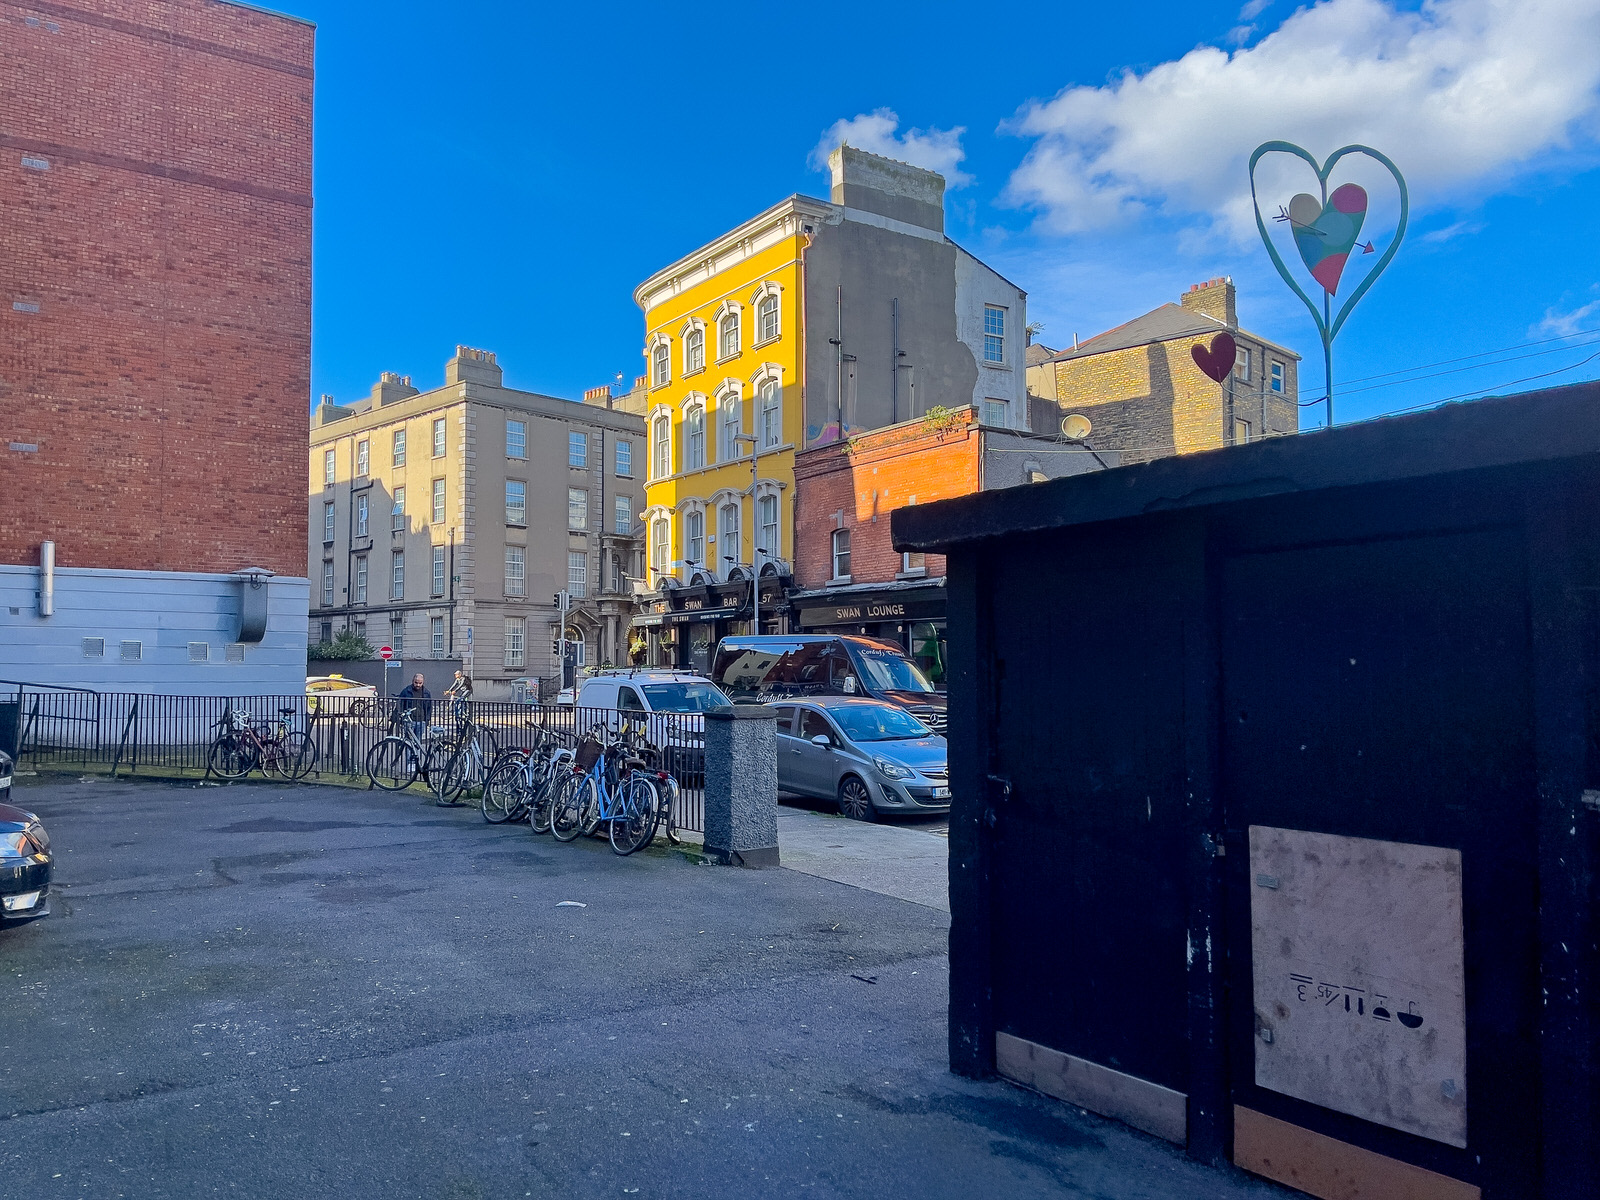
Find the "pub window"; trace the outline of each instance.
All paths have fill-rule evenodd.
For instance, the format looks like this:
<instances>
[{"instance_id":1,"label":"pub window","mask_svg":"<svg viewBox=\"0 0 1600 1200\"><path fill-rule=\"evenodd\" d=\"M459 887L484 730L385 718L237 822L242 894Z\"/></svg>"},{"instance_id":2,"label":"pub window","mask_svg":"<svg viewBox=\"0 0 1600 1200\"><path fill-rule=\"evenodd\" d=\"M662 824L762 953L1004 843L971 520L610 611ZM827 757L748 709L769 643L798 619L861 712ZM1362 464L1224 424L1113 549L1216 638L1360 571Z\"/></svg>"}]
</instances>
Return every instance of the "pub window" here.
<instances>
[{"instance_id":1,"label":"pub window","mask_svg":"<svg viewBox=\"0 0 1600 1200\"><path fill-rule=\"evenodd\" d=\"M849 580L850 574L851 530L841 529L832 533L832 546L833 580Z\"/></svg>"}]
</instances>

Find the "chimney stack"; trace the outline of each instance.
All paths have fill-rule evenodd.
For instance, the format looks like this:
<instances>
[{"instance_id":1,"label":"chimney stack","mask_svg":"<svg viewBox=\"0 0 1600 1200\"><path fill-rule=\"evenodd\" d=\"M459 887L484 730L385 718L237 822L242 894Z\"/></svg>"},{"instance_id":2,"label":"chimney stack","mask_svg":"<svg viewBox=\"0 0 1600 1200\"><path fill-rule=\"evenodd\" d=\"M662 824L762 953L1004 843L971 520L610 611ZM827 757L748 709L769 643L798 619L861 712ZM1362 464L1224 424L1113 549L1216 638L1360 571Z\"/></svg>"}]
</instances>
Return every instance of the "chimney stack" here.
<instances>
[{"instance_id":1,"label":"chimney stack","mask_svg":"<svg viewBox=\"0 0 1600 1200\"><path fill-rule=\"evenodd\" d=\"M609 409L613 408L613 398L610 384L588 389L584 392L583 403Z\"/></svg>"},{"instance_id":2,"label":"chimney stack","mask_svg":"<svg viewBox=\"0 0 1600 1200\"><path fill-rule=\"evenodd\" d=\"M447 362L445 369L446 386L466 381L496 387L502 387L503 371L497 364L495 353L458 345L455 356Z\"/></svg>"},{"instance_id":3,"label":"chimney stack","mask_svg":"<svg viewBox=\"0 0 1600 1200\"><path fill-rule=\"evenodd\" d=\"M944 178L937 173L842 144L829 155L828 161L832 179L831 198L833 203L912 224L940 233L944 231Z\"/></svg>"},{"instance_id":4,"label":"chimney stack","mask_svg":"<svg viewBox=\"0 0 1600 1200\"><path fill-rule=\"evenodd\" d=\"M419 390L413 386L410 377L387 371L381 373L378 382L373 385L370 395L373 407L379 407L399 401L418 394Z\"/></svg>"},{"instance_id":5,"label":"chimney stack","mask_svg":"<svg viewBox=\"0 0 1600 1200\"><path fill-rule=\"evenodd\" d=\"M1218 320L1231 329L1237 329L1238 325L1236 310L1236 290L1230 276L1214 277L1204 283L1194 284L1179 300L1182 307Z\"/></svg>"}]
</instances>

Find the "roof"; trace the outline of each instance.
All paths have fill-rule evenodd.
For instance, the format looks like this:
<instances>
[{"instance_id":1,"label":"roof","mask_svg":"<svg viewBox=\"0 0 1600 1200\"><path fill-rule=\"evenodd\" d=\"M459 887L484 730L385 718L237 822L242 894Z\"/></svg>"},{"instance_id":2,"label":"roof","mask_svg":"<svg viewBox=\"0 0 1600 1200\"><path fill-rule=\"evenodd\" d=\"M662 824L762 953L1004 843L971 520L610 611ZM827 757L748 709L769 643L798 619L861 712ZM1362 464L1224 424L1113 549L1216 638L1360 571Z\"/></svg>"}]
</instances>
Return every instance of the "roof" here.
<instances>
[{"instance_id":1,"label":"roof","mask_svg":"<svg viewBox=\"0 0 1600 1200\"><path fill-rule=\"evenodd\" d=\"M1244 329L1232 329L1221 320L1172 303L1166 303L1155 309L1097 336L1082 342L1076 347L1058 353L1049 361L1063 361L1192 336L1199 336L1228 331L1272 347L1298 360L1301 355Z\"/></svg>"},{"instance_id":2,"label":"roof","mask_svg":"<svg viewBox=\"0 0 1600 1200\"><path fill-rule=\"evenodd\" d=\"M1247 500L1409 480L1450 473L1600 455L1600 380L1558 388L1443 406L1423 413L1378 419L1214 450L898 509L891 514L894 549L901 551L936 551L1008 535L1034 533L1167 511L1194 510Z\"/></svg>"},{"instance_id":3,"label":"roof","mask_svg":"<svg viewBox=\"0 0 1600 1200\"><path fill-rule=\"evenodd\" d=\"M1050 360L1060 352L1041 343L1035 342L1029 344L1025 350L1025 366L1031 366L1039 365Z\"/></svg>"}]
</instances>

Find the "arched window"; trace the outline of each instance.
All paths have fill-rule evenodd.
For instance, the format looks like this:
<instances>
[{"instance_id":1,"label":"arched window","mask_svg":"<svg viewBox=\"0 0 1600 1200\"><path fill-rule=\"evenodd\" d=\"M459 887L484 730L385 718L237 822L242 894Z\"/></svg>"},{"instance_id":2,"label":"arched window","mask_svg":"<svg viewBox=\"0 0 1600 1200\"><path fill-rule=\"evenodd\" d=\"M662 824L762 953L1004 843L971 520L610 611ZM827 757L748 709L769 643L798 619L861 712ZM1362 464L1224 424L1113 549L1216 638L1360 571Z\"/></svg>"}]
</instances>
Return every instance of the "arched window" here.
<instances>
[{"instance_id":1,"label":"arched window","mask_svg":"<svg viewBox=\"0 0 1600 1200\"><path fill-rule=\"evenodd\" d=\"M687 471L700 469L706 466L706 417L704 400L695 399L684 406L684 454L683 469Z\"/></svg>"},{"instance_id":2,"label":"arched window","mask_svg":"<svg viewBox=\"0 0 1600 1200\"><path fill-rule=\"evenodd\" d=\"M686 512L684 518L684 554L686 563L690 566L691 571L696 568L705 569L705 514L700 508L694 508Z\"/></svg>"},{"instance_id":3,"label":"arched window","mask_svg":"<svg viewBox=\"0 0 1600 1200\"><path fill-rule=\"evenodd\" d=\"M670 381L670 346L664 338L656 342L652 349L652 386L662 386Z\"/></svg>"},{"instance_id":4,"label":"arched window","mask_svg":"<svg viewBox=\"0 0 1600 1200\"><path fill-rule=\"evenodd\" d=\"M719 357L725 359L738 355L740 351L740 319L737 311L729 311L719 320Z\"/></svg>"},{"instance_id":5,"label":"arched window","mask_svg":"<svg viewBox=\"0 0 1600 1200\"><path fill-rule=\"evenodd\" d=\"M703 328L697 325L690 328L684 336L684 370L686 374L703 369L705 365L705 336Z\"/></svg>"},{"instance_id":6,"label":"arched window","mask_svg":"<svg viewBox=\"0 0 1600 1200\"><path fill-rule=\"evenodd\" d=\"M743 432L742 401L739 391L736 387L730 387L720 398L718 408L718 461L729 462L736 460L741 453L737 435Z\"/></svg>"},{"instance_id":7,"label":"arched window","mask_svg":"<svg viewBox=\"0 0 1600 1200\"><path fill-rule=\"evenodd\" d=\"M736 499L723 504L718 512L718 539L721 574L725 579L733 569L739 566L742 560L742 540L740 526L740 504Z\"/></svg>"},{"instance_id":8,"label":"arched window","mask_svg":"<svg viewBox=\"0 0 1600 1200\"><path fill-rule=\"evenodd\" d=\"M665 478L672 474L671 465L671 419L668 413L662 412L653 421L651 438L653 459L653 477L657 479Z\"/></svg>"},{"instance_id":9,"label":"arched window","mask_svg":"<svg viewBox=\"0 0 1600 1200\"><path fill-rule=\"evenodd\" d=\"M781 387L777 381L769 378L760 385L759 398L759 433L762 448L774 448L782 443Z\"/></svg>"},{"instance_id":10,"label":"arched window","mask_svg":"<svg viewBox=\"0 0 1600 1200\"><path fill-rule=\"evenodd\" d=\"M650 530L650 564L652 572L658 577L670 572L670 517L658 516L651 521Z\"/></svg>"},{"instance_id":11,"label":"arched window","mask_svg":"<svg viewBox=\"0 0 1600 1200\"><path fill-rule=\"evenodd\" d=\"M774 292L769 292L759 300L757 307L757 342L766 342L777 338L780 332L779 317L779 296Z\"/></svg>"}]
</instances>

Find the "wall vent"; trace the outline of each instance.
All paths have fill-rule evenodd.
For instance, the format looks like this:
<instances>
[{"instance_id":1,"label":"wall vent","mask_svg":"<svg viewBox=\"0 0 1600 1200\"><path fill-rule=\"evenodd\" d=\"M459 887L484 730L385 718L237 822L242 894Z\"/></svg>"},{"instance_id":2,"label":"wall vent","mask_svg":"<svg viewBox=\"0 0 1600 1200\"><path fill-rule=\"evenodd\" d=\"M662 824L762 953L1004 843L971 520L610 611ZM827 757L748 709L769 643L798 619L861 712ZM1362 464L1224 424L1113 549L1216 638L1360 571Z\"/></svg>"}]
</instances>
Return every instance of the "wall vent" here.
<instances>
[{"instance_id":1,"label":"wall vent","mask_svg":"<svg viewBox=\"0 0 1600 1200\"><path fill-rule=\"evenodd\" d=\"M82 653L85 658L103 658L105 653L105 639L100 637L83 637L82 642Z\"/></svg>"},{"instance_id":2,"label":"wall vent","mask_svg":"<svg viewBox=\"0 0 1600 1200\"><path fill-rule=\"evenodd\" d=\"M123 640L120 645L120 658L124 661L137 661L142 660L142 641L134 640Z\"/></svg>"},{"instance_id":3,"label":"wall vent","mask_svg":"<svg viewBox=\"0 0 1600 1200\"><path fill-rule=\"evenodd\" d=\"M188 645L188 661L193 662L209 662L209 644L205 642L191 641Z\"/></svg>"},{"instance_id":4,"label":"wall vent","mask_svg":"<svg viewBox=\"0 0 1600 1200\"><path fill-rule=\"evenodd\" d=\"M226 661L230 663L241 663L245 662L245 645L238 643L228 644L225 653Z\"/></svg>"}]
</instances>

